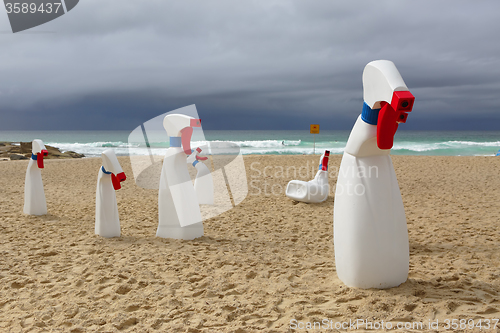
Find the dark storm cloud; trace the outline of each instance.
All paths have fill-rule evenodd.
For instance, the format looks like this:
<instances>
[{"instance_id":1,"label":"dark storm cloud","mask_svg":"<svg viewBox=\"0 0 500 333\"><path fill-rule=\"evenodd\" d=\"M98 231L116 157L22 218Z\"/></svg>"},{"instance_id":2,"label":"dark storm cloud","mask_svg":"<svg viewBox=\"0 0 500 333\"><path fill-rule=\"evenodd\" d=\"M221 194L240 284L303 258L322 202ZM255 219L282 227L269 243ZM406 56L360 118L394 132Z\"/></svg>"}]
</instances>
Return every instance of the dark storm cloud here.
<instances>
[{"instance_id":1,"label":"dark storm cloud","mask_svg":"<svg viewBox=\"0 0 500 333\"><path fill-rule=\"evenodd\" d=\"M288 0L278 1L174 1L86 0L59 19L24 33L0 33L0 128L85 129L130 129L161 113L190 104L196 103L205 128L301 128L311 122L320 122L324 128L349 129L360 111L362 102L361 74L364 67L370 60L387 59L394 61L417 101L406 127L410 129L441 128L494 128L499 119L497 98L500 87L500 43L496 42L500 24L497 19L500 5L493 1L476 2L458 1L352 1L348 2ZM0 31L9 31L7 16L0 15ZM51 31L55 33L31 33L35 31Z\"/></svg>"}]
</instances>

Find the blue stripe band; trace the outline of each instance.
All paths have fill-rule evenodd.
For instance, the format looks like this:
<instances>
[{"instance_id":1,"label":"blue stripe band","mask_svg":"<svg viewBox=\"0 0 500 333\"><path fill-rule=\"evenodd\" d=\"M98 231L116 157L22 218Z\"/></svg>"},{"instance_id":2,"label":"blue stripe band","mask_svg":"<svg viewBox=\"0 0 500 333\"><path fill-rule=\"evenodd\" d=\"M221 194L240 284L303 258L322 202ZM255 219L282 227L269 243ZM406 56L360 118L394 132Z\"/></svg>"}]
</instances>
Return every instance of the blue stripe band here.
<instances>
[{"instance_id":1,"label":"blue stripe band","mask_svg":"<svg viewBox=\"0 0 500 333\"><path fill-rule=\"evenodd\" d=\"M192 163L193 166L197 166L195 165L199 163L199 162L200 161L196 160Z\"/></svg>"},{"instance_id":2,"label":"blue stripe band","mask_svg":"<svg viewBox=\"0 0 500 333\"><path fill-rule=\"evenodd\" d=\"M109 172L105 170L104 166L101 167L101 168L103 172L103 173L107 174L111 174L113 172Z\"/></svg>"},{"instance_id":3,"label":"blue stripe band","mask_svg":"<svg viewBox=\"0 0 500 333\"><path fill-rule=\"evenodd\" d=\"M378 117L380 109L371 109L364 101L361 117L362 120L369 124L373 125L377 125Z\"/></svg>"},{"instance_id":4,"label":"blue stripe band","mask_svg":"<svg viewBox=\"0 0 500 333\"><path fill-rule=\"evenodd\" d=\"M182 141L181 142L181 137L170 137L170 147L181 147Z\"/></svg>"},{"instance_id":5,"label":"blue stripe band","mask_svg":"<svg viewBox=\"0 0 500 333\"><path fill-rule=\"evenodd\" d=\"M37 155L32 153L31 159L36 160L37 160Z\"/></svg>"}]
</instances>

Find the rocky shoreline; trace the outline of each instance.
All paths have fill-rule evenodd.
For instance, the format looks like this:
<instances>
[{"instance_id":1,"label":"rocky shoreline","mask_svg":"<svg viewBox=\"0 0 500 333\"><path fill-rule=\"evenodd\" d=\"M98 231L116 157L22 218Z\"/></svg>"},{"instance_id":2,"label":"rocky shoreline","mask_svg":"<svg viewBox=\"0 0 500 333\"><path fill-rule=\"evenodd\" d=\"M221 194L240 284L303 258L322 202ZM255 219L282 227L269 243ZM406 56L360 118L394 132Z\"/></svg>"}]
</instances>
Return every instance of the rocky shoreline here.
<instances>
[{"instance_id":1,"label":"rocky shoreline","mask_svg":"<svg viewBox=\"0 0 500 333\"><path fill-rule=\"evenodd\" d=\"M31 157L32 146L32 142L0 142L0 160L25 160ZM46 148L48 152L46 159L61 159L78 158L82 158L86 156L72 151L61 152L59 148L47 145L46 144Z\"/></svg>"}]
</instances>

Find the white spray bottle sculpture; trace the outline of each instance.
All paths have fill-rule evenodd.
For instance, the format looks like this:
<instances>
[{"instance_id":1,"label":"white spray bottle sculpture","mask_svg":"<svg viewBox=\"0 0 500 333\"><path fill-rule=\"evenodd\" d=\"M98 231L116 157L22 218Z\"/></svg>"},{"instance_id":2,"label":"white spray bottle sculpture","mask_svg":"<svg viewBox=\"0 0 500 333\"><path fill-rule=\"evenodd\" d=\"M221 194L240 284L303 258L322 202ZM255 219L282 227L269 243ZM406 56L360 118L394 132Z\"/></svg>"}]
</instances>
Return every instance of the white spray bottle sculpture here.
<instances>
[{"instance_id":1,"label":"white spray bottle sculpture","mask_svg":"<svg viewBox=\"0 0 500 333\"><path fill-rule=\"evenodd\" d=\"M201 214L198 199L194 189L193 184L189 175L186 162L188 154L191 154L190 142L193 130L193 127L201 127L201 120L184 115L178 114L170 114L165 116L163 124L166 131L170 138L170 146L167 150L164 160L160 179L158 204L159 214L159 223L156 236L164 238L168 238L190 240L203 236L204 232Z\"/></svg>"},{"instance_id":2,"label":"white spray bottle sculpture","mask_svg":"<svg viewBox=\"0 0 500 333\"><path fill-rule=\"evenodd\" d=\"M42 141L38 139L32 141L32 156L29 162L26 174L25 181L24 210L23 208L24 214L35 215L42 215L47 214L47 208L42 179L41 171L44 167L43 157L48 156L48 152Z\"/></svg>"},{"instance_id":3,"label":"white spray bottle sculpture","mask_svg":"<svg viewBox=\"0 0 500 333\"><path fill-rule=\"evenodd\" d=\"M202 152L202 148L197 147L187 159L187 163L193 165L197 169L197 173L194 184L194 189L197 195L198 200L199 204L214 205L214 189L213 178L211 173L209 169L202 161L207 160L209 157L202 157L198 155Z\"/></svg>"},{"instance_id":4,"label":"white spray bottle sculpture","mask_svg":"<svg viewBox=\"0 0 500 333\"><path fill-rule=\"evenodd\" d=\"M330 152L327 149L320 158L319 169L313 180L307 182L298 180L293 180L288 183L285 194L290 198L294 200L309 203L319 203L325 201L328 197L329 192L328 175L328 161Z\"/></svg>"},{"instance_id":5,"label":"white spray bottle sculpture","mask_svg":"<svg viewBox=\"0 0 500 333\"><path fill-rule=\"evenodd\" d=\"M366 66L363 73L364 103L362 114L357 120L348 139L339 171L334 204L334 241L336 268L339 277L347 286L362 288L389 288L397 286L406 281L409 270L409 244L406 220L402 198L389 152L393 145L393 139L399 123L404 123L413 106L414 98L408 89L394 64L387 60L372 61Z\"/></svg>"},{"instance_id":6,"label":"white spray bottle sculpture","mask_svg":"<svg viewBox=\"0 0 500 333\"><path fill-rule=\"evenodd\" d=\"M126 180L126 176L121 167L113 150L107 149L101 154L102 160L102 165L99 171L96 192L95 234L105 237L120 237L121 231L118 209L116 199L115 191L121 188L121 182Z\"/></svg>"}]
</instances>

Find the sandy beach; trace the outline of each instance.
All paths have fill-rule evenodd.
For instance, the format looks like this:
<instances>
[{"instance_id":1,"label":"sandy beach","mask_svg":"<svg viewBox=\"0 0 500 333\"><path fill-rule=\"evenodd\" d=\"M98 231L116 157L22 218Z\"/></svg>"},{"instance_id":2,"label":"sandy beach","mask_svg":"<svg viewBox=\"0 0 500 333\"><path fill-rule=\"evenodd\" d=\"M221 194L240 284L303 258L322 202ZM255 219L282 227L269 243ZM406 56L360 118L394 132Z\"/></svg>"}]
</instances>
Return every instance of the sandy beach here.
<instances>
[{"instance_id":1,"label":"sandy beach","mask_svg":"<svg viewBox=\"0 0 500 333\"><path fill-rule=\"evenodd\" d=\"M440 157L392 156L405 206L410 240L410 271L408 280L399 287L386 290L363 290L346 287L338 278L335 269L333 237L333 194L322 204L295 203L283 194L290 179L312 179L312 171L288 177L280 173L280 167L316 168L319 156L245 156L249 190L248 197L237 207L204 222L206 236L192 241L168 240L155 237L157 225L157 191L140 188L135 184L128 157L119 158L128 179L116 193L121 222L122 238L107 239L94 235L95 189L100 159L47 160L42 171L49 215L37 217L22 214L25 173L28 161L0 161L0 332L302 332L314 330L293 330L290 322L320 322L325 319L338 322L360 319L375 322L405 323L439 321L439 330L445 331L446 319L482 320L500 318L500 157ZM330 187L334 188L341 156L336 155L330 158ZM500 325L491 328L482 332L500 332ZM425 325L424 330L406 329L413 332L429 331Z\"/></svg>"}]
</instances>

